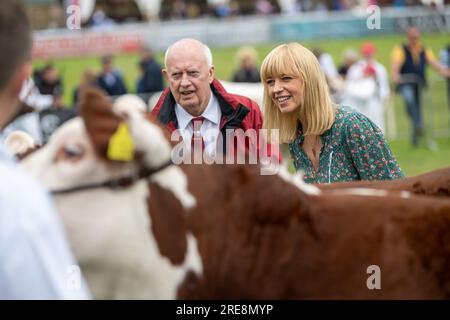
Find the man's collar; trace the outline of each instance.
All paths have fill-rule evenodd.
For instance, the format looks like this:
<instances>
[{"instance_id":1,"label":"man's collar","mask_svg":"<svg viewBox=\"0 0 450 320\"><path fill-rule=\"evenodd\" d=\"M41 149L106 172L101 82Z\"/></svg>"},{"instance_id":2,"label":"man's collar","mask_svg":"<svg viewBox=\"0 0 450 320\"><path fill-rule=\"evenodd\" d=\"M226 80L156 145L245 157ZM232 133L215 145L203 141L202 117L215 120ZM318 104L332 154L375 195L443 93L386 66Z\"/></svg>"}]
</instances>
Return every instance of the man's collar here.
<instances>
[{"instance_id":1,"label":"man's collar","mask_svg":"<svg viewBox=\"0 0 450 320\"><path fill-rule=\"evenodd\" d=\"M218 101L214 94L211 91L211 96L208 104L201 116L202 116L209 121L215 124L219 124L220 120L220 116L219 107ZM194 117L190 114L180 105L177 102L175 105L175 111L178 122L178 127L182 130L186 129L189 124Z\"/></svg>"},{"instance_id":2,"label":"man's collar","mask_svg":"<svg viewBox=\"0 0 450 320\"><path fill-rule=\"evenodd\" d=\"M177 103L175 105L175 111L176 117L178 121L178 127L181 131L182 130L186 129L193 117L193 116L188 113L182 106Z\"/></svg>"},{"instance_id":3,"label":"man's collar","mask_svg":"<svg viewBox=\"0 0 450 320\"><path fill-rule=\"evenodd\" d=\"M214 94L211 91L211 97L209 102L207 106L202 115L204 118L217 125L220 121L220 111L219 113L220 107L218 101Z\"/></svg>"}]
</instances>

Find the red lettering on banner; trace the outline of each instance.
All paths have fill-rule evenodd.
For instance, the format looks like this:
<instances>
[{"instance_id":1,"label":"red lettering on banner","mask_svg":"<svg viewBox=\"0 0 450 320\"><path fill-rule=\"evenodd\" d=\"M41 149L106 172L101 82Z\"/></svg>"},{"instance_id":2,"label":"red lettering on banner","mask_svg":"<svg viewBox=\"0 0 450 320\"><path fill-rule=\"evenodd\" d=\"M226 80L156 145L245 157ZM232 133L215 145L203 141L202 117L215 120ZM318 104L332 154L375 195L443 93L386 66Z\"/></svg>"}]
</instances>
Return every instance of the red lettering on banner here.
<instances>
[{"instance_id":1,"label":"red lettering on banner","mask_svg":"<svg viewBox=\"0 0 450 320\"><path fill-rule=\"evenodd\" d=\"M33 58L53 58L70 57L109 54L134 52L142 45L143 39L141 35L136 33L134 34L127 33L117 34L109 34L105 33L101 34L90 34L80 33L75 36L71 35L54 38L45 37L35 38L33 49Z\"/></svg>"}]
</instances>

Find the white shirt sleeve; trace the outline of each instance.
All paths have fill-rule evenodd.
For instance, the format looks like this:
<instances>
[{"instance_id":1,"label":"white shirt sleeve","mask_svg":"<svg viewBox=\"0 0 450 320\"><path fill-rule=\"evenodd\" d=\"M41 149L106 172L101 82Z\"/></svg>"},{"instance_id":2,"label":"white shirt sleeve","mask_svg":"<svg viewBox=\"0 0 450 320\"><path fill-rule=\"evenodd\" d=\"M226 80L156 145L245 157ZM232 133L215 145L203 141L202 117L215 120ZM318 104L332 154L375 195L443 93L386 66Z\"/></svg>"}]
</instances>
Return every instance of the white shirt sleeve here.
<instances>
[{"instance_id":1,"label":"white shirt sleeve","mask_svg":"<svg viewBox=\"0 0 450 320\"><path fill-rule=\"evenodd\" d=\"M13 164L5 166L5 163L0 162L0 174L3 178L0 182L0 299L90 299L90 294L85 282L72 254L61 222L50 201L49 197L36 182L18 170L17 166Z\"/></svg>"},{"instance_id":2,"label":"white shirt sleeve","mask_svg":"<svg viewBox=\"0 0 450 320\"><path fill-rule=\"evenodd\" d=\"M52 95L44 95L40 93L33 80L30 77L23 85L19 95L20 100L25 103L29 106L34 108L37 111L39 111L50 108L53 105L54 99Z\"/></svg>"}]
</instances>

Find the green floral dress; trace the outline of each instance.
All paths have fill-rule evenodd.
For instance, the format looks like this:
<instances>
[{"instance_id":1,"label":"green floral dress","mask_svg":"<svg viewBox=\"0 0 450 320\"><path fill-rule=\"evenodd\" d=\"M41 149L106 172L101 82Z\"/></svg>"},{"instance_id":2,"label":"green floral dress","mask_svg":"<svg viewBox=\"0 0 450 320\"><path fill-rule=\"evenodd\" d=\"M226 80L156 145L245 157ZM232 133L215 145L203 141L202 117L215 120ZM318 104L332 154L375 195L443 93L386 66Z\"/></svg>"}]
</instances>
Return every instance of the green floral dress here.
<instances>
[{"instance_id":1,"label":"green floral dress","mask_svg":"<svg viewBox=\"0 0 450 320\"><path fill-rule=\"evenodd\" d=\"M335 121L331 128L321 135L322 147L320 155L318 171L316 172L310 160L301 146L304 140L304 136L300 130L295 140L288 145L296 170L301 170L305 172L304 178L307 183L326 183L357 180L386 180L402 178L404 175L379 128L365 116L350 107L339 107L336 111Z\"/></svg>"}]
</instances>

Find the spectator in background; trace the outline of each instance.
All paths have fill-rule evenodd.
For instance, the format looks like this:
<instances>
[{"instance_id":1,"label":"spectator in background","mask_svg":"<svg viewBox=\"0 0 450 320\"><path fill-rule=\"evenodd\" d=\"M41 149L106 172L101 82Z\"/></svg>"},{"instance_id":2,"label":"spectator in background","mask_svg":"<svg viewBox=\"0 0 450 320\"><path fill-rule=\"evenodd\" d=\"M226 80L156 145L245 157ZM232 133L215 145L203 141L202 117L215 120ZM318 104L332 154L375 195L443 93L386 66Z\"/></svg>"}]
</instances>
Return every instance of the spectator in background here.
<instances>
[{"instance_id":1,"label":"spectator in background","mask_svg":"<svg viewBox=\"0 0 450 320\"><path fill-rule=\"evenodd\" d=\"M448 69L437 60L430 48L426 48L421 44L420 37L420 32L418 28L414 27L410 27L407 31L407 43L395 47L392 53L392 63L391 65L392 79L396 85L398 91L404 100L407 111L412 123L412 145L417 146L420 138L424 135L424 127L422 113L422 93L427 84L426 77L426 67L429 65L438 72L445 76L449 77L450 73Z\"/></svg>"},{"instance_id":2,"label":"spectator in background","mask_svg":"<svg viewBox=\"0 0 450 320\"><path fill-rule=\"evenodd\" d=\"M190 19L195 19L201 16L202 11L199 5L195 2L188 2L187 5L186 10L187 18Z\"/></svg>"},{"instance_id":3,"label":"spectator in background","mask_svg":"<svg viewBox=\"0 0 450 320\"><path fill-rule=\"evenodd\" d=\"M91 18L91 25L93 29L100 30L105 30L110 29L116 24L115 21L108 17L102 9L97 9L93 14Z\"/></svg>"},{"instance_id":4,"label":"spectator in background","mask_svg":"<svg viewBox=\"0 0 450 320\"><path fill-rule=\"evenodd\" d=\"M344 100L343 104L352 106L370 119L384 132L385 128L384 119L384 110L390 94L388 75L386 68L375 59L376 47L370 42L365 42L361 47L361 52L363 59L357 62L350 67L347 74L346 83L346 88L344 91Z\"/></svg>"},{"instance_id":5,"label":"spectator in background","mask_svg":"<svg viewBox=\"0 0 450 320\"><path fill-rule=\"evenodd\" d=\"M275 8L274 7L269 0L257 0L255 6L256 13L260 14L267 15L271 14L275 12Z\"/></svg>"},{"instance_id":6,"label":"spectator in background","mask_svg":"<svg viewBox=\"0 0 450 320\"><path fill-rule=\"evenodd\" d=\"M102 70L100 74L97 79L97 85L106 92L109 96L117 96L122 95L127 93L127 91L122 75L118 70L114 69L113 62L113 57L110 55L106 55L101 58L102 66Z\"/></svg>"},{"instance_id":7,"label":"spectator in background","mask_svg":"<svg viewBox=\"0 0 450 320\"><path fill-rule=\"evenodd\" d=\"M40 70L37 70L34 74L34 78L35 84L42 95L51 95L53 98L53 107L59 108L63 108L63 85L57 69L53 64L50 63L46 65Z\"/></svg>"},{"instance_id":8,"label":"spectator in background","mask_svg":"<svg viewBox=\"0 0 450 320\"><path fill-rule=\"evenodd\" d=\"M80 98L81 92L83 88L90 86L95 86L98 75L97 74L93 69L88 68L84 70L81 76L80 82L78 86L74 89L72 99L73 97L73 104L75 111L77 108L77 104Z\"/></svg>"},{"instance_id":9,"label":"spectator in background","mask_svg":"<svg viewBox=\"0 0 450 320\"><path fill-rule=\"evenodd\" d=\"M358 53L353 49L349 48L344 51L343 56L343 62L338 71L339 75L341 76L343 80L345 80L348 70L354 63L358 61Z\"/></svg>"},{"instance_id":10,"label":"spectator in background","mask_svg":"<svg viewBox=\"0 0 450 320\"><path fill-rule=\"evenodd\" d=\"M442 49L440 55L441 63L449 68L450 68L450 46L449 44L446 48ZM447 81L447 89L448 99L449 109L450 107L450 78L448 78Z\"/></svg>"},{"instance_id":11,"label":"spectator in background","mask_svg":"<svg viewBox=\"0 0 450 320\"><path fill-rule=\"evenodd\" d=\"M256 83L261 81L260 76L259 70L256 65L257 57L257 52L254 48L247 46L240 48L236 54L236 57L239 62L239 68L234 74L232 80L234 82L245 82Z\"/></svg>"},{"instance_id":12,"label":"spectator in background","mask_svg":"<svg viewBox=\"0 0 450 320\"><path fill-rule=\"evenodd\" d=\"M213 0L215 1L210 1L208 2L215 17L220 18L225 18L230 16L232 12L232 11L229 0Z\"/></svg>"},{"instance_id":13,"label":"spectator in background","mask_svg":"<svg viewBox=\"0 0 450 320\"><path fill-rule=\"evenodd\" d=\"M162 73L162 68L157 61L156 61L150 48L146 47L140 48L140 56L139 67L141 71L142 76L138 79L136 92L139 94L150 94L161 91L165 88L164 87Z\"/></svg>"},{"instance_id":14,"label":"spectator in background","mask_svg":"<svg viewBox=\"0 0 450 320\"><path fill-rule=\"evenodd\" d=\"M176 0L173 3L172 7L173 7L171 15L172 20L173 19L178 19L176 20L182 19L186 19L187 17L187 6L185 2L186 1Z\"/></svg>"},{"instance_id":15,"label":"spectator in background","mask_svg":"<svg viewBox=\"0 0 450 320\"><path fill-rule=\"evenodd\" d=\"M325 76L328 86L332 95L338 95L342 88L344 84L339 75L332 57L329 53L324 52L319 48L313 48L312 51L316 57L320 65L320 67Z\"/></svg>"},{"instance_id":16,"label":"spectator in background","mask_svg":"<svg viewBox=\"0 0 450 320\"><path fill-rule=\"evenodd\" d=\"M65 14L64 9L61 3L54 3L52 4L51 4L48 10L48 22L47 29L57 29L62 27L65 26Z\"/></svg>"},{"instance_id":17,"label":"spectator in background","mask_svg":"<svg viewBox=\"0 0 450 320\"><path fill-rule=\"evenodd\" d=\"M43 136L39 121L39 113L51 108L54 104L54 100L52 95L42 95L39 90L35 85L33 79L30 77L23 85L19 97L22 105L20 111L16 116L4 129L0 138L2 142L9 134L16 130L24 131L32 137L36 143L43 144L44 142Z\"/></svg>"}]
</instances>

